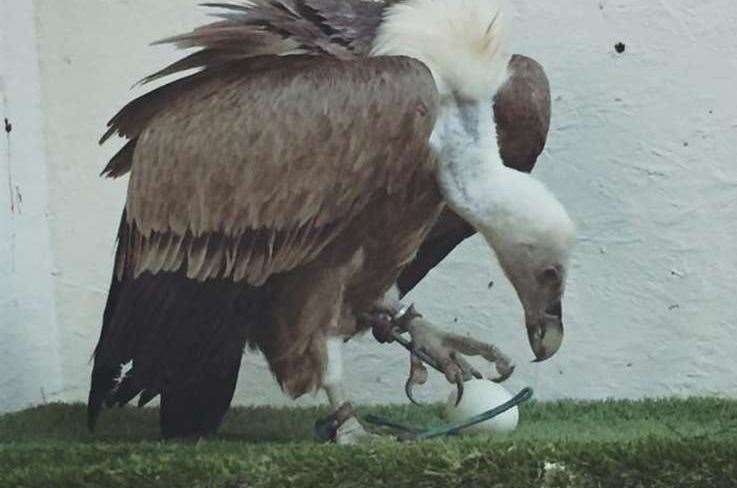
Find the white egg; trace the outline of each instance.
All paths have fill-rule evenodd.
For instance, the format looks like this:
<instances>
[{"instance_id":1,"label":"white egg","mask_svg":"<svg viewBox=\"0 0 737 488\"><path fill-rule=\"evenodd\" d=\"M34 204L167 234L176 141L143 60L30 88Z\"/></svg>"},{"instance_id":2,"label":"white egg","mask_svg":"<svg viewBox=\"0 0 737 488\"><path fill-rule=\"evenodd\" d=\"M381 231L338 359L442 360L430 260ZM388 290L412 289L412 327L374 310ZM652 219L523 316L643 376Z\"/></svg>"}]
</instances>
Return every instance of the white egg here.
<instances>
[{"instance_id":1,"label":"white egg","mask_svg":"<svg viewBox=\"0 0 737 488\"><path fill-rule=\"evenodd\" d=\"M455 406L457 395L455 390L450 396L446 410L447 419L453 423L460 423L501 405L514 398L505 388L500 385L487 380L473 380L464 384L464 393L459 405ZM514 431L518 425L519 417L518 409L516 406L497 417L464 430L462 433L508 433Z\"/></svg>"}]
</instances>

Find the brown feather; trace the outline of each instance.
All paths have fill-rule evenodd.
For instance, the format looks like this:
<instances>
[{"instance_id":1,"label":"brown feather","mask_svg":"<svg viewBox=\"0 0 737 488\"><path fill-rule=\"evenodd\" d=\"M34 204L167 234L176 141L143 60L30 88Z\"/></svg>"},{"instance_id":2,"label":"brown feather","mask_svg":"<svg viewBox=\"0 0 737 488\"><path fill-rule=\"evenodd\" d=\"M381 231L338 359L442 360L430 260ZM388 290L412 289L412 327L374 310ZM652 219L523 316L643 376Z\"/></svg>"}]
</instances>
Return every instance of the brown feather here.
<instances>
[{"instance_id":1,"label":"brown feather","mask_svg":"<svg viewBox=\"0 0 737 488\"><path fill-rule=\"evenodd\" d=\"M96 355L89 405L91 425L104 402L125 403L140 392L142 404L162 394L162 427L165 437L208 434L217 427L231 400L245 342L262 350L283 389L297 397L320 386L325 365L325 339L328 334L352 335L359 329L355 317L390 289L405 264L410 263L443 207L428 146L437 108L437 93L429 71L413 59L365 59L387 3L358 0L253 0L248 4L211 4L224 10L219 21L166 41L201 49L144 80L148 81L192 69L203 69L132 101L111 120L103 142L117 133L130 141L111 161L104 173L115 178L131 171L127 212L121 225L115 271ZM131 362L134 368L122 377L122 365ZM505 112L505 98L496 100Z\"/></svg>"},{"instance_id":2,"label":"brown feather","mask_svg":"<svg viewBox=\"0 0 737 488\"><path fill-rule=\"evenodd\" d=\"M494 109L501 155L506 165L521 171L531 172L545 146L550 125L551 111L550 86L543 68L533 59L517 55L512 58L509 67L509 78L496 95Z\"/></svg>"},{"instance_id":3,"label":"brown feather","mask_svg":"<svg viewBox=\"0 0 737 488\"><path fill-rule=\"evenodd\" d=\"M126 174L129 173L132 167L133 157L137 141L137 139L131 139L110 161L101 174L101 176L105 176L111 178L117 178Z\"/></svg>"},{"instance_id":4,"label":"brown feather","mask_svg":"<svg viewBox=\"0 0 737 488\"><path fill-rule=\"evenodd\" d=\"M376 31L381 21L385 5L381 2L361 0L257 0L247 4L223 3L208 3L204 6L222 9L223 13L217 14L222 20L200 27L189 33L175 36L159 41L159 43L172 43L182 48L197 48L202 49L187 58L146 79L148 81L185 69L200 67L212 68L234 60L263 55L290 55L295 54L328 55L343 59L367 54Z\"/></svg>"},{"instance_id":5,"label":"brown feather","mask_svg":"<svg viewBox=\"0 0 737 488\"><path fill-rule=\"evenodd\" d=\"M250 58L272 55L279 56L296 55L333 56L344 59L367 55L385 7L384 3L362 0L254 0L250 4L222 3L210 3L204 5L225 10L220 16L222 20L199 28L189 33L164 39L158 43L172 43L185 48L199 48L199 50L144 78L142 84L192 69L216 69ZM116 133L133 141L154 116L167 108L171 99L197 84L202 77L196 75L183 78L151 92L129 103L109 122L109 129L101 139L102 144ZM123 152L111 162L103 173L114 178L127 174L130 168L129 152Z\"/></svg>"},{"instance_id":6,"label":"brown feather","mask_svg":"<svg viewBox=\"0 0 737 488\"><path fill-rule=\"evenodd\" d=\"M405 58L375 58L359 61L341 61L329 58L288 57L251 59L227 70L211 71L210 76L171 100L167 110L154 117L138 138L129 188L127 210L129 220L145 238L168 232L196 238L219 233L231 240L249 233L260 238L245 241L255 246L247 252L238 249L238 260L247 255L247 261L234 267L238 276L244 273L250 284L260 285L271 276L315 257L355 216L378 190L398 191L407 184L416 166L430 162L428 139L433 126L437 95L431 75L421 63ZM225 251L214 253L195 240L188 249L188 276L199 279L219 278L227 268ZM142 253L163 252L144 238ZM137 274L143 273L151 261L147 259L136 264ZM295 232L303 236L299 243L291 234ZM430 107L429 111L418 110L418 106Z\"/></svg>"}]
</instances>

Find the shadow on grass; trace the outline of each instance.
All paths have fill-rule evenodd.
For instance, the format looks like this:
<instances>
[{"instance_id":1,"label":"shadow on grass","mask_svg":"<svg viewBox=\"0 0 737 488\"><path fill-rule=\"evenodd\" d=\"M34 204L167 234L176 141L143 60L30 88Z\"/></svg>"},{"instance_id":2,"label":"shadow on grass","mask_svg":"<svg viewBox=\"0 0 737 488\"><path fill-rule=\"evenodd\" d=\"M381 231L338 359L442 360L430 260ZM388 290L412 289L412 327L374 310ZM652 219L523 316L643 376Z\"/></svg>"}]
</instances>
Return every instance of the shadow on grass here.
<instances>
[{"instance_id":1,"label":"shadow on grass","mask_svg":"<svg viewBox=\"0 0 737 488\"><path fill-rule=\"evenodd\" d=\"M84 405L50 404L21 412L0 417L0 442L35 442L64 441L82 443L129 443L156 442L160 440L157 408L138 409L131 407L108 409L103 412L94 433L89 432L86 427L86 414ZM312 408L282 409L263 407L234 408L228 414L219 433L213 440L256 444L271 443L288 443L312 441L312 428L316 420L328 414L327 408ZM421 408L406 406L376 406L362 408L359 412L378 414L421 426L443 424L439 405Z\"/></svg>"}]
</instances>

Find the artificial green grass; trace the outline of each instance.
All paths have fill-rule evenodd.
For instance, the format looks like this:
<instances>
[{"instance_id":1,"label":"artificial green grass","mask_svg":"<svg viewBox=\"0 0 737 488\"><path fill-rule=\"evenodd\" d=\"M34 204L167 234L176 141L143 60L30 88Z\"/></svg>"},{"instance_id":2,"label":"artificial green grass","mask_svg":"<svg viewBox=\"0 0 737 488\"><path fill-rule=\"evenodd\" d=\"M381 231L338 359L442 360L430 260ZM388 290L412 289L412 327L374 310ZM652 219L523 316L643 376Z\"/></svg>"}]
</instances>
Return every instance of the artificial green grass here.
<instances>
[{"instance_id":1,"label":"artificial green grass","mask_svg":"<svg viewBox=\"0 0 737 488\"><path fill-rule=\"evenodd\" d=\"M311 440L311 426L324 409L233 409L218 438L199 443L159 443L156 411L127 409L106 412L94 437L85 430L85 413L82 406L52 405L0 417L0 487L173 487L340 486L398 486L585 487L737 487L737 402L717 399L690 399L653 401L588 403L570 402L528 404L522 407L520 428L512 435L464 437L410 444L382 440L354 448L318 445ZM360 410L419 425L442 424L439 407L373 407Z\"/></svg>"}]
</instances>

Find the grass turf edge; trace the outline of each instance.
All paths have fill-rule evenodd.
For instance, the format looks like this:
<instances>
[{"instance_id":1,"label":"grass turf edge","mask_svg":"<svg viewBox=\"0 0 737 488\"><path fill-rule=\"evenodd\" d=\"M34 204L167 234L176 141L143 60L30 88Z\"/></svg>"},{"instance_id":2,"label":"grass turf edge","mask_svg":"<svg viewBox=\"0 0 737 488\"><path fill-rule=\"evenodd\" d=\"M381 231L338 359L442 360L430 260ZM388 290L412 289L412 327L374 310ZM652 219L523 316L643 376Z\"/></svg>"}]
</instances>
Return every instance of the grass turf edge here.
<instances>
[{"instance_id":1,"label":"grass turf edge","mask_svg":"<svg viewBox=\"0 0 737 488\"><path fill-rule=\"evenodd\" d=\"M469 437L402 445L385 441L353 448L317 445L309 441L309 425L324 409L234 409L228 417L222 437L199 444L157 442L156 410L127 409L107 411L101 431L94 437L84 430L84 407L77 405L50 405L0 417L0 487L196 487L315 486L392 486L607 487L737 487L737 402L717 399L675 399L637 402L573 402L533 403L522 408L523 423L515 434L503 438ZM416 408L402 407L370 407L366 410L420 426L438 422L439 407Z\"/></svg>"},{"instance_id":2,"label":"grass turf edge","mask_svg":"<svg viewBox=\"0 0 737 488\"><path fill-rule=\"evenodd\" d=\"M737 487L737 443L734 439L717 441L708 439L684 440L643 439L625 443L572 442L540 445L530 441L490 444L479 437L449 441L398 445L385 441L354 448L297 444L259 446L217 441L199 445L147 443L143 444L94 444L90 445L38 444L0 447L0 487L82 486L120 487L141 486L164 487L315 486L551 486Z\"/></svg>"}]
</instances>

